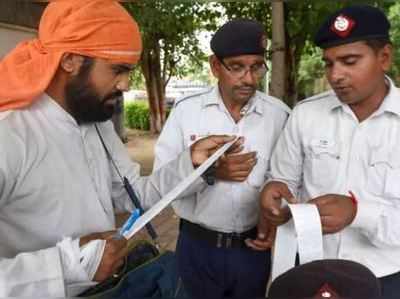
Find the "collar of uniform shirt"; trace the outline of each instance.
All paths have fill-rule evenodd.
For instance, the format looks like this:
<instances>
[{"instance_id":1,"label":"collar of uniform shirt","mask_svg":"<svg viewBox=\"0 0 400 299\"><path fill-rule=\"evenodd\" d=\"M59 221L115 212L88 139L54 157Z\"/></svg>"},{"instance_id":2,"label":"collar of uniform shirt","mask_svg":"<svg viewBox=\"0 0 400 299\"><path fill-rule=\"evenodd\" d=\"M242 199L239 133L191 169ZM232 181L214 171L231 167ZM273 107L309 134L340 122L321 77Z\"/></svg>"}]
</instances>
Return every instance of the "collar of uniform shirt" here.
<instances>
[{"instance_id":1,"label":"collar of uniform shirt","mask_svg":"<svg viewBox=\"0 0 400 299\"><path fill-rule=\"evenodd\" d=\"M381 114L385 112L390 112L395 114L400 117L400 103L398 100L400 97L400 93L399 89L395 86L392 80L387 76L385 76L386 82L389 87L389 91L381 105L378 109L374 114L377 115ZM332 96L336 100L330 102L329 110L333 110L339 107L343 107L345 104L342 103L337 97L333 91L332 92Z\"/></svg>"},{"instance_id":2,"label":"collar of uniform shirt","mask_svg":"<svg viewBox=\"0 0 400 299\"><path fill-rule=\"evenodd\" d=\"M223 103L221 95L220 95L218 87L214 87L210 94L211 95L207 97L203 100L202 107L205 108L212 105L219 105ZM249 103L250 105L246 113L250 113L254 111L259 114L263 114L264 109L262 105L263 104L259 102L262 101L256 93L251 99L250 97Z\"/></svg>"},{"instance_id":3,"label":"collar of uniform shirt","mask_svg":"<svg viewBox=\"0 0 400 299\"><path fill-rule=\"evenodd\" d=\"M400 104L399 100L400 96L400 92L398 88L396 88L392 80L387 76L385 77L386 81L386 82L389 87L389 91L380 107L378 111L386 112L390 112L395 114L400 117Z\"/></svg>"}]
</instances>

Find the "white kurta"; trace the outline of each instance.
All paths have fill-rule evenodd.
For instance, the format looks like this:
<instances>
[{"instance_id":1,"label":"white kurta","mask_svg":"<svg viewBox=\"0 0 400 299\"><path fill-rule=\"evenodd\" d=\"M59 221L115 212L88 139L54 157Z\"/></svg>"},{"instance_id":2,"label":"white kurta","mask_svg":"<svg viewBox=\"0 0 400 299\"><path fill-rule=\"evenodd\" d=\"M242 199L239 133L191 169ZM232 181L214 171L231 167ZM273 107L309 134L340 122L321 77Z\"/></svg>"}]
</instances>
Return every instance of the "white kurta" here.
<instances>
[{"instance_id":1,"label":"white kurta","mask_svg":"<svg viewBox=\"0 0 400 299\"><path fill-rule=\"evenodd\" d=\"M65 296L65 290L62 265L56 243L66 236L77 238L95 232L107 231L115 228L114 210L123 211L130 210L132 206L119 178L109 162L95 129L94 125L79 126L74 119L47 95L43 95L36 103L27 109L0 113L0 297L11 296ZM139 165L131 161L126 150L113 129L111 121L97 124L106 143L122 175L126 175L139 195L145 208L150 206L193 170L189 151L184 152L167 166L149 177L144 178L139 176Z\"/></svg>"}]
</instances>

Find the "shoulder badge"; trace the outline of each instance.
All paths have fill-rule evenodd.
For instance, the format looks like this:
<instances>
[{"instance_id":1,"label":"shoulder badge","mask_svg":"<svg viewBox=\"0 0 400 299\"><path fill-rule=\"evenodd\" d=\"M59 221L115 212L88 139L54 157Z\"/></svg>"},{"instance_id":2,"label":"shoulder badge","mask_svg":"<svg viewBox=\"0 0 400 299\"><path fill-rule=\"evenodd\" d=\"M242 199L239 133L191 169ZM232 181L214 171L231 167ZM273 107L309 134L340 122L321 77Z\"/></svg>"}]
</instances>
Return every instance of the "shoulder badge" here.
<instances>
[{"instance_id":1,"label":"shoulder badge","mask_svg":"<svg viewBox=\"0 0 400 299\"><path fill-rule=\"evenodd\" d=\"M328 91L318 94L300 101L295 105L301 105L301 104L310 102L324 99L335 94L333 92L332 90L328 90Z\"/></svg>"},{"instance_id":2,"label":"shoulder badge","mask_svg":"<svg viewBox=\"0 0 400 299\"><path fill-rule=\"evenodd\" d=\"M181 103L189 99L203 95L208 93L211 92L212 88L207 88L209 89L206 89L197 93L192 94L185 97L180 98L175 101L174 106L175 107Z\"/></svg>"}]
</instances>

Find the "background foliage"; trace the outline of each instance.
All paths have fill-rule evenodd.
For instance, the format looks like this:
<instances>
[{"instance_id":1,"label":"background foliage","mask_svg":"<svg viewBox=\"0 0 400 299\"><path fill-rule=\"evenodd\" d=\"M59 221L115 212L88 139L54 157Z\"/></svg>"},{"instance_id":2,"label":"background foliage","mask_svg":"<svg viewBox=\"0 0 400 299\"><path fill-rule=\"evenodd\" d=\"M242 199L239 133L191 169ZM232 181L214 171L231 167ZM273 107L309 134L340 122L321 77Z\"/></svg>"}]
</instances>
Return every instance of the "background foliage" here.
<instances>
[{"instance_id":1,"label":"background foliage","mask_svg":"<svg viewBox=\"0 0 400 299\"><path fill-rule=\"evenodd\" d=\"M154 116L158 117L158 123L150 126L158 132L165 120L164 102L165 96L165 86L171 76L183 77L201 80L210 84L215 83L210 78L208 70L204 67L207 63L207 58L199 46L199 32L207 31L212 33L225 21L235 18L249 18L257 20L264 24L267 35L271 39L271 1L222 1L218 2L200 1L177 1L155 0L153 1L141 1L129 3L127 8L139 23L143 36L145 52L153 58L147 66L155 73L143 78L142 69L138 68L131 74L131 82L133 87L148 90L149 96L151 120ZM339 8L349 5L362 3L377 6L385 11L392 23L391 34L395 52L393 68L390 74L396 82L400 75L400 3L395 1L375 0L358 0L326 1L302 0L302 1L284 1L286 46L285 85L286 94L284 99L290 106L302 99L327 88L327 84L319 84L324 76L324 65L321 59L321 50L313 46L313 38L317 30L328 15ZM150 79L155 80L157 84L149 84ZM271 59L271 52L266 58Z\"/></svg>"},{"instance_id":2,"label":"background foliage","mask_svg":"<svg viewBox=\"0 0 400 299\"><path fill-rule=\"evenodd\" d=\"M150 118L149 107L147 103L145 102L137 102L133 103L129 103L125 104L124 110L125 112L125 124L128 128L144 130L149 130L150 128Z\"/></svg>"}]
</instances>

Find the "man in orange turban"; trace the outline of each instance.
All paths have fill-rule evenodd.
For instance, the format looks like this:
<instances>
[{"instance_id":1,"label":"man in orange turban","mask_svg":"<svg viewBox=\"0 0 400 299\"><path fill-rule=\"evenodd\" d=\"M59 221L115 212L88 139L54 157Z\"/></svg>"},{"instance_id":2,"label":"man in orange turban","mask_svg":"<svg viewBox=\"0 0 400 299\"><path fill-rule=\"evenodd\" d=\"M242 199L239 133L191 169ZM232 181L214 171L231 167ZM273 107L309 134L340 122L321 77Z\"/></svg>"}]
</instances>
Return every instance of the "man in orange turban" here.
<instances>
[{"instance_id":1,"label":"man in orange turban","mask_svg":"<svg viewBox=\"0 0 400 299\"><path fill-rule=\"evenodd\" d=\"M225 136L215 136L199 141L183 152L173 161L148 178L139 177L139 164L132 162L108 119L113 113L115 101L128 87L129 72L139 60L142 46L138 25L118 2L110 0L58 0L49 4L41 19L38 39L22 43L0 62L0 291L0 297L21 296L50 297L74 296L89 287L107 278L118 270L126 253L126 240L117 240L110 237L115 227L115 211L131 211L133 206L123 187L116 169L132 183L145 208L151 206L181 180L189 175L194 167L202 163L215 148L233 139ZM204 183L199 182L190 188L194 191ZM109 156L115 163L115 167L110 163Z\"/></svg>"}]
</instances>

